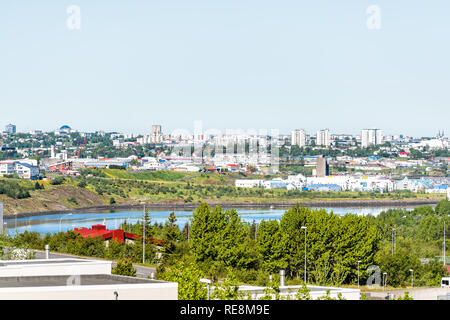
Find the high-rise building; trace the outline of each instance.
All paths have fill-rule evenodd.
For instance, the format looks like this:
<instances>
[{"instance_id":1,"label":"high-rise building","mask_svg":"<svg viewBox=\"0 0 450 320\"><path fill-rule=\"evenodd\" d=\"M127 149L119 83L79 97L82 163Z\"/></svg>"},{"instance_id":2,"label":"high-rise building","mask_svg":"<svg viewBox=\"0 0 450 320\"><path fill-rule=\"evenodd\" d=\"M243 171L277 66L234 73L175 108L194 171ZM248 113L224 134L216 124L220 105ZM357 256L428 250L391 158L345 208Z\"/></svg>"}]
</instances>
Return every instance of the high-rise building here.
<instances>
[{"instance_id":1,"label":"high-rise building","mask_svg":"<svg viewBox=\"0 0 450 320\"><path fill-rule=\"evenodd\" d=\"M316 175L318 177L324 177L329 175L329 167L326 156L320 155L318 156L317 156Z\"/></svg>"},{"instance_id":2,"label":"high-rise building","mask_svg":"<svg viewBox=\"0 0 450 320\"><path fill-rule=\"evenodd\" d=\"M163 138L161 127L161 125L152 125L151 142L154 143L158 143L162 142Z\"/></svg>"},{"instance_id":3,"label":"high-rise building","mask_svg":"<svg viewBox=\"0 0 450 320\"><path fill-rule=\"evenodd\" d=\"M302 147L306 146L306 133L304 129L298 129L291 132L291 144L292 146L296 145L300 147Z\"/></svg>"},{"instance_id":4,"label":"high-rise building","mask_svg":"<svg viewBox=\"0 0 450 320\"><path fill-rule=\"evenodd\" d=\"M7 124L9 125L5 126L5 133L9 134L16 133L16 125L11 124Z\"/></svg>"},{"instance_id":5,"label":"high-rise building","mask_svg":"<svg viewBox=\"0 0 450 320\"><path fill-rule=\"evenodd\" d=\"M381 129L363 129L361 133L361 148L365 148L371 145L377 145L382 143Z\"/></svg>"},{"instance_id":6,"label":"high-rise building","mask_svg":"<svg viewBox=\"0 0 450 320\"><path fill-rule=\"evenodd\" d=\"M330 144L330 133L329 129L323 129L325 130L321 130L317 131L316 140L316 145L323 146L329 146Z\"/></svg>"}]
</instances>

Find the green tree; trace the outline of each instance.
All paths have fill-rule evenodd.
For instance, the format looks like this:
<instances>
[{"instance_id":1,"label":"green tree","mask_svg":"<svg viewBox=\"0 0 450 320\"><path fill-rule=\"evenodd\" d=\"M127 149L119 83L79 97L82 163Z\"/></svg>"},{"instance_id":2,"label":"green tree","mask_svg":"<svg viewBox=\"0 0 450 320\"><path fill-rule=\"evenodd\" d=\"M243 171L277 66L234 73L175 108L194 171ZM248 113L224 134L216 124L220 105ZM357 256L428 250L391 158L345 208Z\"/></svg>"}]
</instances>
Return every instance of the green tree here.
<instances>
[{"instance_id":1,"label":"green tree","mask_svg":"<svg viewBox=\"0 0 450 320\"><path fill-rule=\"evenodd\" d=\"M256 261L256 256L252 255L249 235L247 229L234 209L223 211L219 205L211 210L209 206L203 203L195 211L191 220L191 248L197 262L206 262L207 266L212 263L217 270L226 266L241 268L253 267Z\"/></svg>"},{"instance_id":2,"label":"green tree","mask_svg":"<svg viewBox=\"0 0 450 320\"><path fill-rule=\"evenodd\" d=\"M286 255L287 253L281 241L282 234L280 228L278 220L272 220L266 221L262 220L259 225L257 231L257 246L259 257L263 270L271 272L276 272L287 267Z\"/></svg>"},{"instance_id":3,"label":"green tree","mask_svg":"<svg viewBox=\"0 0 450 320\"><path fill-rule=\"evenodd\" d=\"M237 279L232 269L228 269L228 273L226 278L220 283L214 284L214 289L211 294L210 298L217 300L237 300L243 297L239 291L239 287Z\"/></svg>"},{"instance_id":4,"label":"green tree","mask_svg":"<svg viewBox=\"0 0 450 320\"><path fill-rule=\"evenodd\" d=\"M203 274L200 270L196 264L183 261L181 261L174 266L172 266L170 271L164 272L160 277L160 279L164 280L178 283L178 300L206 300L207 296L207 290L203 283L200 282L201 277L202 279Z\"/></svg>"},{"instance_id":5,"label":"green tree","mask_svg":"<svg viewBox=\"0 0 450 320\"><path fill-rule=\"evenodd\" d=\"M408 248L402 247L397 248L393 255L388 245L377 254L377 262L382 272L387 272L387 285L395 287L402 286L406 286L410 284L411 278L411 273L409 269L416 270L416 276L418 273L417 271L421 269L421 264L419 258L411 252Z\"/></svg>"}]
</instances>

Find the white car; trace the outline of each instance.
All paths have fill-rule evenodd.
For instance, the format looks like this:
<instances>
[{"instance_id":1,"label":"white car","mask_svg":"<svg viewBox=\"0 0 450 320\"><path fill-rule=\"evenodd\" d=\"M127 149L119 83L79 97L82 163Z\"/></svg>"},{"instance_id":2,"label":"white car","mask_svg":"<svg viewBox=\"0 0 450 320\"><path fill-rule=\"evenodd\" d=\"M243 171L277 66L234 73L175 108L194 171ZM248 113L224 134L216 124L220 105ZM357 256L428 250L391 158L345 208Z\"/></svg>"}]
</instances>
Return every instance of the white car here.
<instances>
[{"instance_id":1,"label":"white car","mask_svg":"<svg viewBox=\"0 0 450 320\"><path fill-rule=\"evenodd\" d=\"M441 280L441 287L450 287L450 277L443 277Z\"/></svg>"}]
</instances>

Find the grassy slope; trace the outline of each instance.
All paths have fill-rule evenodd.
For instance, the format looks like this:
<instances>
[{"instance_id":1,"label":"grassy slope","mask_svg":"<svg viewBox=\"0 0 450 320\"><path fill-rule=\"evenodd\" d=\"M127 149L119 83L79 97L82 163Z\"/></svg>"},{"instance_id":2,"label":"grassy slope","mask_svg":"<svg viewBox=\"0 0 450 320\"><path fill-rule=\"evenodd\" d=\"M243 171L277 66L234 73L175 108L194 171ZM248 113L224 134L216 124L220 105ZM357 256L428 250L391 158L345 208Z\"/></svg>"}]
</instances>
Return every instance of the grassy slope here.
<instances>
[{"instance_id":1,"label":"grassy slope","mask_svg":"<svg viewBox=\"0 0 450 320\"><path fill-rule=\"evenodd\" d=\"M112 196L118 204L135 204L144 201L152 203L183 204L187 196L181 192L187 184L209 186L234 186L234 180L245 178L236 173L220 174L192 173L163 171L139 173L121 170L108 169L103 171L106 175L108 180L112 179L141 180L145 183L157 183L172 187L179 191L175 193L144 194L140 188L131 188L125 185L119 187L127 192L125 197L114 194L98 195L90 184L85 188L77 187L78 181L68 180L64 185L54 186L44 181L45 190L30 190L31 197L24 199L13 199L0 194L0 201L4 203L5 215L20 212L36 212L41 211L64 210L77 207L83 207L107 205ZM273 190L273 194L266 192L260 197L248 194L243 190L236 196L223 194L220 198L213 193L205 194L197 193L192 196L191 202L205 201L212 203L288 203L338 200L356 201L363 200L389 200L389 198L373 198L370 194L353 192L329 193L325 192L312 194L289 195L287 190ZM444 195L422 194L415 194L415 199L443 199ZM250 178L263 178L260 176L251 176ZM23 184L32 184L21 180Z\"/></svg>"},{"instance_id":2,"label":"grassy slope","mask_svg":"<svg viewBox=\"0 0 450 320\"><path fill-rule=\"evenodd\" d=\"M13 199L5 195L0 195L0 201L3 202L5 215L8 214L22 212L35 212L40 211L63 210L78 207L105 205L106 203L104 198L88 190L68 185L63 185L59 186L46 186L44 190L40 190L30 191L31 197L23 199ZM76 201L76 203L68 200L73 197Z\"/></svg>"}]
</instances>

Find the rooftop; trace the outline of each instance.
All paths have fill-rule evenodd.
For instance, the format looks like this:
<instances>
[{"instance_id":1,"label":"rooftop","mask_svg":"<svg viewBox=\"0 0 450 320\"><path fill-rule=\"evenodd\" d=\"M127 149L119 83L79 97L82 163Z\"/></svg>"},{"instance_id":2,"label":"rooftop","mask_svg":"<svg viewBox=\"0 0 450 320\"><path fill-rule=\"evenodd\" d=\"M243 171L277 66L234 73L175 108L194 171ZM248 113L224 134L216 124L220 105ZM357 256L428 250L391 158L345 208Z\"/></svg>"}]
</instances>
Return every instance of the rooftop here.
<instances>
[{"instance_id":1,"label":"rooftop","mask_svg":"<svg viewBox=\"0 0 450 320\"><path fill-rule=\"evenodd\" d=\"M56 287L67 286L73 276L27 276L25 277L0 277L0 288L18 288L41 287ZM76 285L86 286L99 285L115 285L138 284L162 284L167 282L162 281L114 275L99 274L97 275L80 275L79 278L80 282Z\"/></svg>"},{"instance_id":2,"label":"rooftop","mask_svg":"<svg viewBox=\"0 0 450 320\"><path fill-rule=\"evenodd\" d=\"M46 260L40 259L31 259L29 260L4 260L0 261L0 267L15 266L39 265L58 264L62 264L60 263L66 264L79 263L83 262L84 263L89 262L89 260L75 259L44 259Z\"/></svg>"}]
</instances>

